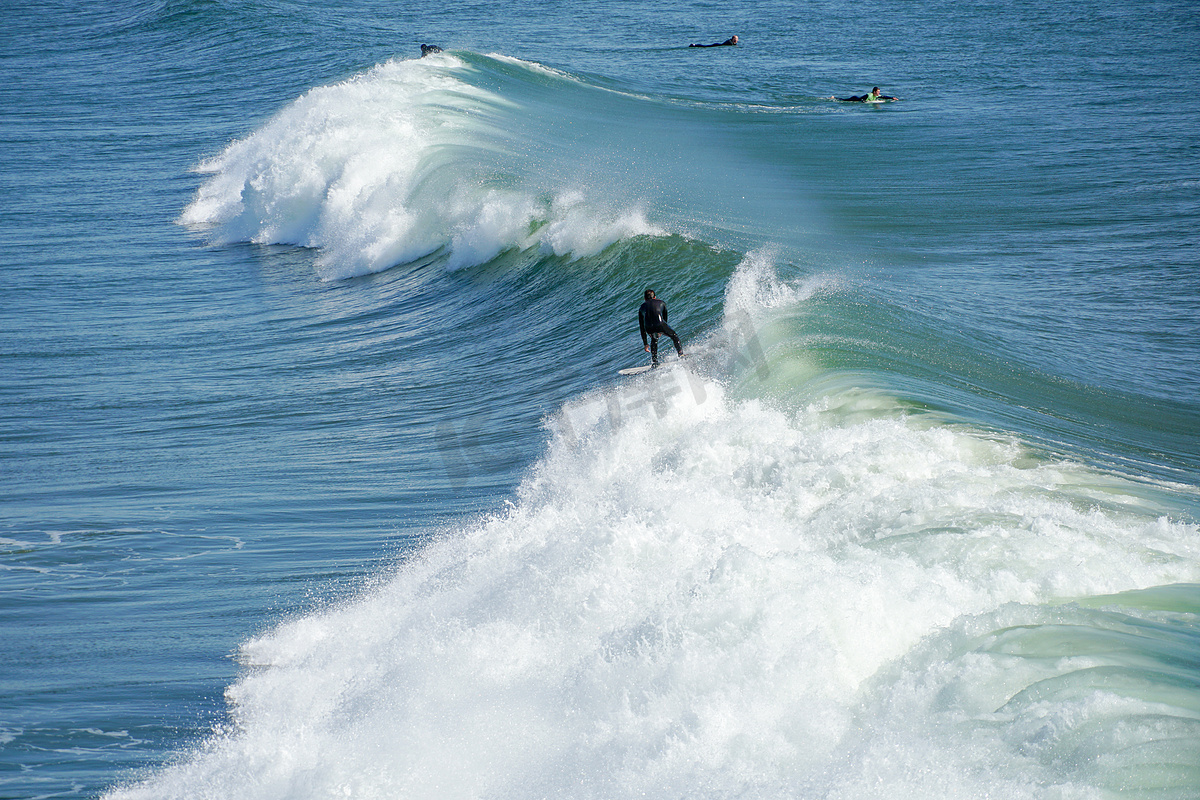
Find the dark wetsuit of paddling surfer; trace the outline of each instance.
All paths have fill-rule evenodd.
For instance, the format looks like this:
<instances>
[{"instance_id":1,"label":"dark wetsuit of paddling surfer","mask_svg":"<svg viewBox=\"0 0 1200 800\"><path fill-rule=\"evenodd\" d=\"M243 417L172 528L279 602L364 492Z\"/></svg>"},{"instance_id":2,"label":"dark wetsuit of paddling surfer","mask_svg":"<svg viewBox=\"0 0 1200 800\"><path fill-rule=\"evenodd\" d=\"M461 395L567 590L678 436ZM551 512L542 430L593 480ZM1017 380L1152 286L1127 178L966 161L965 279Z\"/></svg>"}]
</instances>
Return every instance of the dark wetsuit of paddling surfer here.
<instances>
[{"instance_id":1,"label":"dark wetsuit of paddling surfer","mask_svg":"<svg viewBox=\"0 0 1200 800\"><path fill-rule=\"evenodd\" d=\"M899 99L895 97L883 95L879 93L879 87L874 87L871 92L861 96L853 96L845 98L830 98L843 102L874 102L882 100L891 101Z\"/></svg>"},{"instance_id":2,"label":"dark wetsuit of paddling surfer","mask_svg":"<svg viewBox=\"0 0 1200 800\"><path fill-rule=\"evenodd\" d=\"M644 348L652 354L652 364L658 365L657 350L659 335L666 335L672 340L679 356L684 356L679 337L667 323L668 312L665 303L657 298L653 290L646 290L644 295L645 301L641 306L638 314L640 331Z\"/></svg>"},{"instance_id":3,"label":"dark wetsuit of paddling surfer","mask_svg":"<svg viewBox=\"0 0 1200 800\"><path fill-rule=\"evenodd\" d=\"M736 46L738 43L738 36L734 35L725 41L720 43L708 44L690 44L689 47L697 48L698 47L711 47L732 46Z\"/></svg>"}]
</instances>

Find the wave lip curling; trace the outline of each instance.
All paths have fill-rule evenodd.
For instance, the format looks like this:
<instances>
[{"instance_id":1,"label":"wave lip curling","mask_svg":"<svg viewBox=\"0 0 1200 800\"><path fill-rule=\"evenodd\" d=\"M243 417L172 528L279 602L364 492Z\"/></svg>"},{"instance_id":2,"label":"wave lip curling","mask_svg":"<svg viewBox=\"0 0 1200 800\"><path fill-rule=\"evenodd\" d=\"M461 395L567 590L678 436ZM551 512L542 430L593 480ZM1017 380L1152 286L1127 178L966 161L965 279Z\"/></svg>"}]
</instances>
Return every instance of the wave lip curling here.
<instances>
[{"instance_id":1,"label":"wave lip curling","mask_svg":"<svg viewBox=\"0 0 1200 800\"><path fill-rule=\"evenodd\" d=\"M452 55L417 60L389 62L341 83L311 90L247 137L230 144L222 154L199 165L196 171L209 176L178 220L185 226L210 232L218 243L290 244L319 249L317 267L322 279L331 280L367 274L441 252L450 269L484 263L506 250L535 247L556 255L591 256L624 237L662 234L638 205L603 199L575 181L549 180L547 155L534 152L520 132L525 123L515 103L469 83L474 69Z\"/></svg>"}]
</instances>

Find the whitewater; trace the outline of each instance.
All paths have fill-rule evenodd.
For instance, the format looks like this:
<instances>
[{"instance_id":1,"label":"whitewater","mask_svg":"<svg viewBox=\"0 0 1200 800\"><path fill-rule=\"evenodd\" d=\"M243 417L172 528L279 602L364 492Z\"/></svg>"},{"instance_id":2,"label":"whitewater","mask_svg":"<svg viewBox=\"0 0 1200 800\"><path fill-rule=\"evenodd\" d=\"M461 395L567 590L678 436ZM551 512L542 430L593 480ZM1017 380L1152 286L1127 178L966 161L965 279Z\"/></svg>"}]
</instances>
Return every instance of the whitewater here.
<instances>
[{"instance_id":1,"label":"whitewater","mask_svg":"<svg viewBox=\"0 0 1200 800\"><path fill-rule=\"evenodd\" d=\"M838 291L820 280L794 286L777 281L762 258L750 257L730 283L724 324L689 360L630 385L584 395L549 418L550 444L505 511L443 535L380 577L353 601L288 622L239 649L245 676L225 692L232 718L183 763L111 797L880 797L1100 797L1133 781L1184 785L1193 779L1200 722L1190 644L1195 634L1172 593L1184 592L1183 608L1196 613L1195 590L1160 588L1200 580L1196 524L1173 521L1124 480L1033 451L1022 443L907 409L884 393L845 387L781 406L744 393L772 363L756 359L744 333L800 306L815 292Z\"/></svg>"},{"instance_id":2,"label":"whitewater","mask_svg":"<svg viewBox=\"0 0 1200 800\"><path fill-rule=\"evenodd\" d=\"M1180 89L1200 79L1200 20L1189 3L858 4L774 3L720 9L699 3L397 7L365 0L324 5L138 1L16 10L0 39L0 139L0 250L8 279L0 320L0 796L188 798L1008 798L1176 800L1200 796L1200 263L1197 113ZM647 287L666 301L687 356L631 378L617 372L646 362L635 314ZM876 106L831 101L875 85L903 100ZM690 49L738 33L738 47Z\"/></svg>"}]
</instances>

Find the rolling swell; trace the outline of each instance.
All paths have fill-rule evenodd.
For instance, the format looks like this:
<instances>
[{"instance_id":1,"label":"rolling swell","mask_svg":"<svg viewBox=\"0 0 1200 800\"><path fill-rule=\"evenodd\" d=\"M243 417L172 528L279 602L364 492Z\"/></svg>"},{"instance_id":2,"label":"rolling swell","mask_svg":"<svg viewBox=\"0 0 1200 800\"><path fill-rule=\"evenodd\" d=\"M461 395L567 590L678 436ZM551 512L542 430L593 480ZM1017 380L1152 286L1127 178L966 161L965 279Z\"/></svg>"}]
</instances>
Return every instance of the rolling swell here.
<instances>
[{"instance_id":1,"label":"rolling swell","mask_svg":"<svg viewBox=\"0 0 1200 800\"><path fill-rule=\"evenodd\" d=\"M755 385L796 367L804 342L772 333L784 317L850 288L836 277L781 278L769 257L751 253L735 265L711 330L691 337L691 360L627 384L581 391L548 415L549 441L506 510L445 532L350 602L285 623L240 648L244 677L227 691L233 720L177 765L110 797L490 796L495 797L878 797L975 797L999 790L1012 797L1089 796L1133 782L1157 797L1186 796L1195 789L1195 668L1189 652L1200 572L1195 526L1173 521L1121 479L1036 452L1012 437L993 437L850 381L771 401ZM630 262L653 254L699 268L707 249L669 236L609 248L609 276L635 273ZM559 296L554 276L586 263L591 277L606 264L588 259L524 264L529 299ZM499 271L489 288L500 298L516 288L520 264ZM486 266L446 274L486 283ZM485 375L502 381L500 366L484 364ZM824 380L819 369L793 389Z\"/></svg>"},{"instance_id":2,"label":"rolling swell","mask_svg":"<svg viewBox=\"0 0 1200 800\"><path fill-rule=\"evenodd\" d=\"M592 286L586 276L606 274L604 250L620 241L626 253L634 240L681 236L725 254L763 249L785 275L839 273L855 290L802 315L814 333L805 358L827 370L871 375L897 393L1081 458L1097 460L1132 474L1148 471L1157 478L1190 483L1200 471L1194 452L1196 405L1162 395L1152 374L1121 386L1096 386L1074 376L1080 362L1105 361L1104 353L1051 348L989 310L983 324L971 318L971 307L931 304L917 271L892 275L851 246L839 231L846 222L819 210L811 199L830 185L849 196L862 190L826 166L847 156L823 122L805 133L806 149L788 153L790 176L748 158L728 136L731 120L755 127L764 107L734 109L626 93L541 65L503 56L456 52L418 60L390 61L336 84L311 89L253 132L198 167L206 181L179 221L220 241L316 247L318 273L329 281L421 262L452 270L489 264L487 273L525 263L574 263L575 286L562 286L570 301L599 296L606 305L616 300L606 279ZM691 287L696 296L711 296L730 274L729 258L715 256L715 270L702 263L662 264L651 251L626 260L644 282ZM717 308L708 303L696 330L715 324ZM1057 292L1055 271L1034 278ZM1002 354L995 357L997 330L1010 339ZM1038 325L1076 326L1083 322L1047 318ZM621 291L637 295L636 280L619 282Z\"/></svg>"},{"instance_id":3,"label":"rolling swell","mask_svg":"<svg viewBox=\"0 0 1200 800\"><path fill-rule=\"evenodd\" d=\"M685 219L653 184L601 169L611 148L543 124L535 109L544 90L559 109L599 90L545 69L472 55L384 65L346 83L313 91L203 168L213 176L183 218L225 240L317 246L321 276L403 287L384 312L411 318L410 338L392 354L411 374L404 397L422 421L442 420L437 451L449 482L520 482L508 510L450 529L350 602L282 625L241 648L244 677L228 691L233 721L177 765L112 797L206 796L777 797L894 797L1087 796L1132 785L1157 797L1194 795L1196 667L1190 653L1200 567L1195 527L1172 501L1107 471L1030 446L1019 401L1037 382L1036 372L988 358L984 344L883 293L860 275L790 249L721 247L736 226L726 219ZM691 360L619 386L595 378L640 357L631 311L647 282L672 300ZM543 419L547 428L519 459L510 450Z\"/></svg>"}]
</instances>

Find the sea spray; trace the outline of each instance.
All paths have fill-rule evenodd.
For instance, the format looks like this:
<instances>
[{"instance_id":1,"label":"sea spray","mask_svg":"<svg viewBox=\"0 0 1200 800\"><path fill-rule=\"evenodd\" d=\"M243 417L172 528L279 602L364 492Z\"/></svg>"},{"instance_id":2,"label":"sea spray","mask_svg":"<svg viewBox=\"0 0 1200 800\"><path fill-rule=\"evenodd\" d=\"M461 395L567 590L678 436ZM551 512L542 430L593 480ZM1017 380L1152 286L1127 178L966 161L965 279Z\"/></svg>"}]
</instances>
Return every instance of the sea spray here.
<instances>
[{"instance_id":1,"label":"sea spray","mask_svg":"<svg viewBox=\"0 0 1200 800\"><path fill-rule=\"evenodd\" d=\"M469 82L470 66L448 54L416 61L391 61L340 83L311 90L245 138L196 168L209 176L180 218L182 225L210 231L217 241L293 244L319 249L318 271L327 281L374 272L444 251L450 269L485 263L504 250L536 247L556 255L588 256L625 237L663 234L636 202L609 198L567 178L550 177L548 165L532 157L520 131L537 123L523 120L512 102Z\"/></svg>"},{"instance_id":2,"label":"sea spray","mask_svg":"<svg viewBox=\"0 0 1200 800\"><path fill-rule=\"evenodd\" d=\"M881 393L835 395L796 406L730 395L715 357L684 362L566 403L548 422L554 434L508 511L442 535L352 602L288 622L241 648L246 675L227 692L233 721L183 762L110 797L618 797L871 797L882 785L894 797L977 797L1000 786L1011 797L1098 797L1115 773L1072 755L1091 720L1164 716L1161 739L1144 724L1134 766L1143 770L1190 724L1186 704L1115 684L1093 669L1115 659L1082 646L1072 661L1044 664L1034 637L1004 632L1017 626L1110 627L1097 611L1054 610L1072 599L1200 579L1196 526L1158 517L1115 479L1078 464L1037 454L1018 441L890 408ZM1069 693L1035 689L1054 674L1078 677ZM1155 680L1146 663L1127 666ZM1036 721L1053 717L1053 734Z\"/></svg>"}]
</instances>

